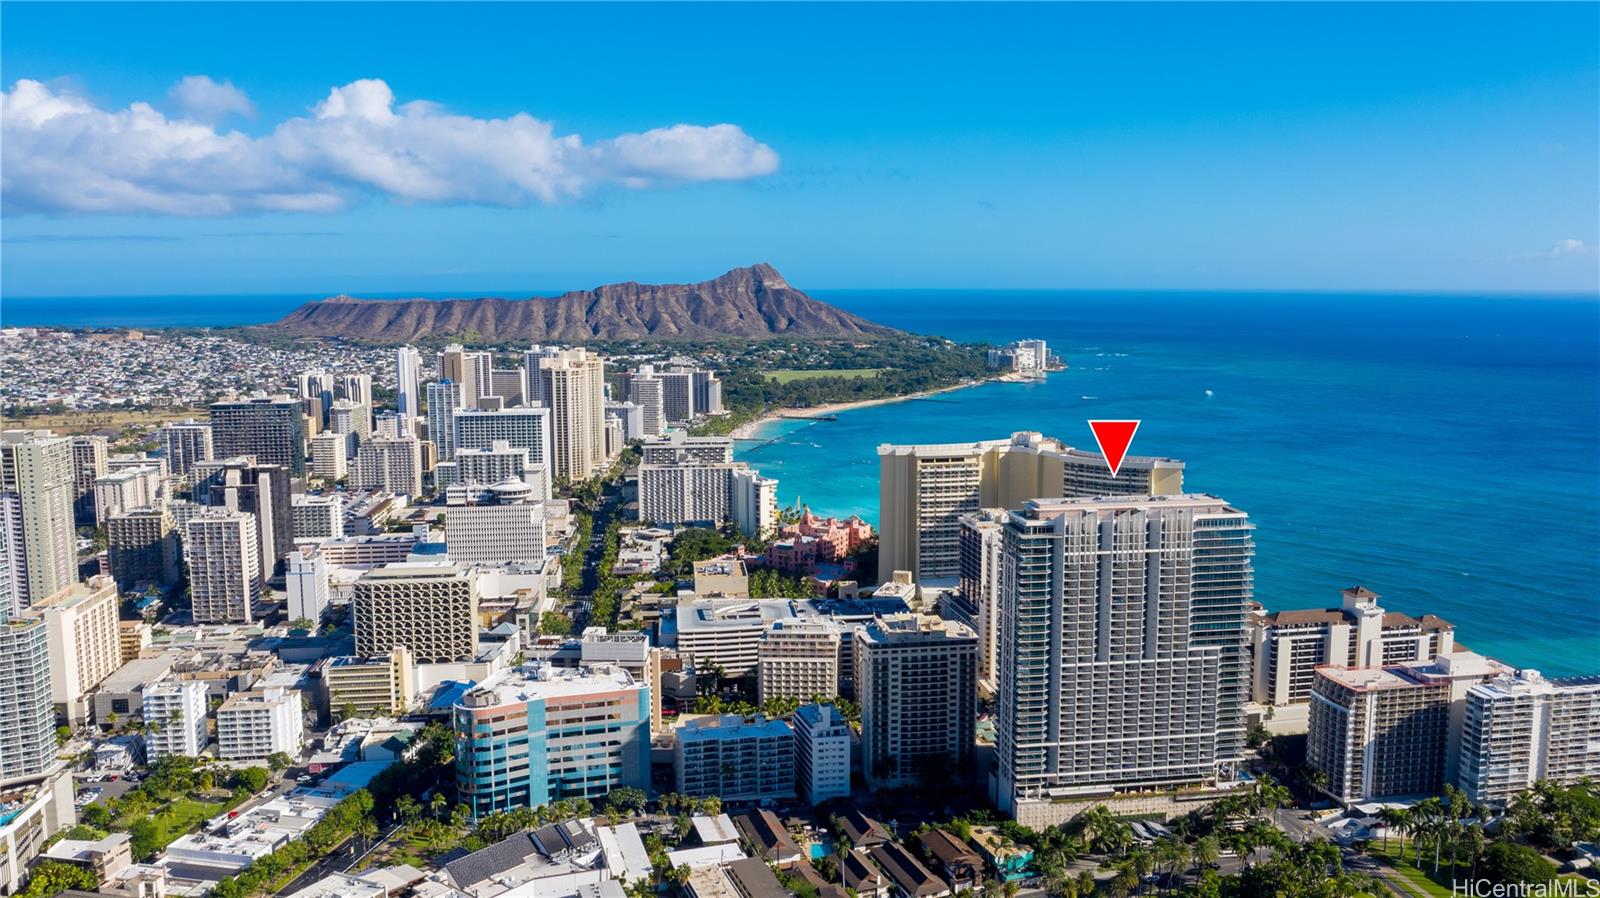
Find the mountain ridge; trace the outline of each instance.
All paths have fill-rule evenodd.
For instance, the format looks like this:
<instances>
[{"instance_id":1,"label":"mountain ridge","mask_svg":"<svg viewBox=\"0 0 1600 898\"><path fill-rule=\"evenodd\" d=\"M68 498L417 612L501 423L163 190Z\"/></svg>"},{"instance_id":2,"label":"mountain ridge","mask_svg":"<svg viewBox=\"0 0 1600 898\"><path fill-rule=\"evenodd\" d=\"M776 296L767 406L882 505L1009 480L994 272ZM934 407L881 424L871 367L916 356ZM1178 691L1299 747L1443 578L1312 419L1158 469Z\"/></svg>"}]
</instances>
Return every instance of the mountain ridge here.
<instances>
[{"instance_id":1,"label":"mountain ridge","mask_svg":"<svg viewBox=\"0 0 1600 898\"><path fill-rule=\"evenodd\" d=\"M765 262L730 270L719 277L697 283L652 285L629 281L549 297L374 300L343 294L307 303L265 328L297 336L329 336L396 343L475 332L483 341L543 340L562 341L643 339L686 340L727 338L834 337L878 338L900 333L811 297L791 286L775 267Z\"/></svg>"}]
</instances>

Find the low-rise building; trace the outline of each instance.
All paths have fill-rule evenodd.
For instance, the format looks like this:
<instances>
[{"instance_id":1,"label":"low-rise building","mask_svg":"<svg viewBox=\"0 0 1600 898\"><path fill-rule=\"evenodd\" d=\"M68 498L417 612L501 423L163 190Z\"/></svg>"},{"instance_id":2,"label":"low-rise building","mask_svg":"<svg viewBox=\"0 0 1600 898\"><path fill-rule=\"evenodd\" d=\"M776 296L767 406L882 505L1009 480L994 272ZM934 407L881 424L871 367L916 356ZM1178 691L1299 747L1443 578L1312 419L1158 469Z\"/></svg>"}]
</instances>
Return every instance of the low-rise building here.
<instances>
[{"instance_id":1,"label":"low-rise building","mask_svg":"<svg viewBox=\"0 0 1600 898\"><path fill-rule=\"evenodd\" d=\"M932 864L932 868L941 875L946 884L954 891L975 891L984 880L982 859L970 845L943 829L932 829L921 834L918 839Z\"/></svg>"}]
</instances>

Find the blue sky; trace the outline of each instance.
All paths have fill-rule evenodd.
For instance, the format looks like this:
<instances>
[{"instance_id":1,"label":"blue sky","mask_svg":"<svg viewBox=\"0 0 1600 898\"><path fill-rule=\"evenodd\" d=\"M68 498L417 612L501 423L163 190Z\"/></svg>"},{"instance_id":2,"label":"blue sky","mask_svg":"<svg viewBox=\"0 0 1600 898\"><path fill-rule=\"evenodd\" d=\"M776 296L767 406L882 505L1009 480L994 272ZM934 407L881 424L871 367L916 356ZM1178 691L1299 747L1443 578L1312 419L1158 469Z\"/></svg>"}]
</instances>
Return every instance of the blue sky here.
<instances>
[{"instance_id":1,"label":"blue sky","mask_svg":"<svg viewBox=\"0 0 1600 898\"><path fill-rule=\"evenodd\" d=\"M799 287L1257 288L1584 291L1600 290L1600 163L1600 7L1594 4L656 5L4 4L0 56L6 98L2 292L8 296L289 292L508 292L584 287L615 280L698 280L751 261L772 261Z\"/></svg>"}]
</instances>

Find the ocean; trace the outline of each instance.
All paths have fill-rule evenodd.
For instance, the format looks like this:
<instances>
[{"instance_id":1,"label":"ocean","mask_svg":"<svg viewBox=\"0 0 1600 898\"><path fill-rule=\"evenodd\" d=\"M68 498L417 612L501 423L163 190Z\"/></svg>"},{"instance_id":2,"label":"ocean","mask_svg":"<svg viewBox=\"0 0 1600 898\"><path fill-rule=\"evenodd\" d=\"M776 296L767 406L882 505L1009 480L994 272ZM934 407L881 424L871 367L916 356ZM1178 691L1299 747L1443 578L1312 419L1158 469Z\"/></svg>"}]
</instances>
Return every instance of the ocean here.
<instances>
[{"instance_id":1,"label":"ocean","mask_svg":"<svg viewBox=\"0 0 1600 898\"><path fill-rule=\"evenodd\" d=\"M884 324L964 340L1046 339L1070 367L1038 384L991 383L918 400L847 411L831 422L776 421L739 447L738 456L780 480L780 501L829 514L857 514L876 522L878 444L999 439L1019 430L1036 430L1090 448L1089 418L1141 418L1132 453L1184 458L1186 488L1220 496L1248 512L1256 525L1256 597L1271 609L1336 606L1339 589L1359 583L1381 594L1386 608L1411 614L1435 613L1456 623L1458 643L1510 663L1560 675L1600 672L1600 302L1593 297L1051 291L833 291L812 294ZM311 296L10 299L0 303L0 324L82 326L226 325L275 320ZM523 290L455 294L543 295L560 291Z\"/></svg>"},{"instance_id":2,"label":"ocean","mask_svg":"<svg viewBox=\"0 0 1600 898\"><path fill-rule=\"evenodd\" d=\"M763 427L737 454L780 482L780 503L877 520L877 445L1004 438L1016 430L1039 431L1093 449L1090 418L1138 418L1142 423L1130 452L1184 458L1186 489L1218 495L1248 512L1256 525L1255 594L1269 609L1337 607L1340 588L1360 584L1380 593L1388 610L1438 614L1457 624L1457 640L1468 648L1557 676L1600 671L1600 302L1575 298L1429 296L928 291L840 292L816 295L882 323L963 340L1046 339L1070 367L1040 383L992 383L916 400L846 411L833 422L778 421Z\"/></svg>"}]
</instances>

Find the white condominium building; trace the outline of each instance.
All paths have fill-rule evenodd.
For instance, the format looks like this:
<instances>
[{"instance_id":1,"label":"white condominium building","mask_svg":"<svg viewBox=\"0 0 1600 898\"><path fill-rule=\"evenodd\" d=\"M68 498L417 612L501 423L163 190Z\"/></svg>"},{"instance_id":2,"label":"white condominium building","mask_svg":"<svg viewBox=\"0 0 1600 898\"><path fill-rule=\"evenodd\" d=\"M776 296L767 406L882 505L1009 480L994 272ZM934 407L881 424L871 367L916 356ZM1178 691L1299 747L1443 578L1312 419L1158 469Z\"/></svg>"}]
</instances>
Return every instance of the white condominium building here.
<instances>
[{"instance_id":1,"label":"white condominium building","mask_svg":"<svg viewBox=\"0 0 1600 898\"><path fill-rule=\"evenodd\" d=\"M767 628L758 644L759 702L763 703L776 698L791 698L809 702L815 696L830 698L838 695L841 632L837 625L825 618L802 618L774 621Z\"/></svg>"},{"instance_id":2,"label":"white condominium building","mask_svg":"<svg viewBox=\"0 0 1600 898\"><path fill-rule=\"evenodd\" d=\"M208 511L187 521L183 549L189 572L193 619L199 623L253 622L261 595L263 578L255 515L244 512Z\"/></svg>"},{"instance_id":3,"label":"white condominium building","mask_svg":"<svg viewBox=\"0 0 1600 898\"><path fill-rule=\"evenodd\" d=\"M198 757L208 744L207 728L208 686L204 680L165 680L145 686L142 692L142 717L144 722L147 757L152 761L171 755Z\"/></svg>"},{"instance_id":4,"label":"white condominium building","mask_svg":"<svg viewBox=\"0 0 1600 898\"><path fill-rule=\"evenodd\" d=\"M527 393L551 411L551 455L554 475L574 482L586 479L603 468L606 462L604 439L605 411L605 361L598 355L583 349L536 349L526 355L527 375L530 383Z\"/></svg>"},{"instance_id":5,"label":"white condominium building","mask_svg":"<svg viewBox=\"0 0 1600 898\"><path fill-rule=\"evenodd\" d=\"M160 469L152 465L124 468L113 471L97 479L94 485L96 520L102 523L111 516L137 508L158 507L162 500Z\"/></svg>"},{"instance_id":6,"label":"white condominium building","mask_svg":"<svg viewBox=\"0 0 1600 898\"><path fill-rule=\"evenodd\" d=\"M475 409L463 410L456 415L456 449L478 449L493 448L496 442L504 442L513 447L528 450L530 464L544 465L547 471L553 470L550 417L551 409L522 407L492 411Z\"/></svg>"},{"instance_id":7,"label":"white condominium building","mask_svg":"<svg viewBox=\"0 0 1600 898\"><path fill-rule=\"evenodd\" d=\"M999 807L1014 814L1023 803L1110 795L1119 791L1229 782L1244 747L1243 707L1249 688L1245 653L1245 617L1252 590L1253 527L1244 513L1209 495L1029 501L1007 518L1002 569L1000 656L996 715Z\"/></svg>"},{"instance_id":8,"label":"white condominium building","mask_svg":"<svg viewBox=\"0 0 1600 898\"><path fill-rule=\"evenodd\" d=\"M352 485L358 488L374 489L415 498L421 496L423 467L421 444L415 437L406 436L397 438L381 437L373 438L361 444L350 477Z\"/></svg>"},{"instance_id":9,"label":"white condominium building","mask_svg":"<svg viewBox=\"0 0 1600 898\"><path fill-rule=\"evenodd\" d=\"M979 685L986 694L994 694L998 684L1000 625L1000 599L999 592L1004 523L1008 513L1002 509L986 509L961 516L958 541L960 565L959 589L953 598L952 608L960 619L972 626L979 638Z\"/></svg>"},{"instance_id":10,"label":"white condominium building","mask_svg":"<svg viewBox=\"0 0 1600 898\"><path fill-rule=\"evenodd\" d=\"M768 720L760 715L747 718L735 714L693 719L673 731L675 790L683 796L717 796L726 801L760 802L795 797L796 780L794 732L783 720Z\"/></svg>"},{"instance_id":11,"label":"white condominium building","mask_svg":"<svg viewBox=\"0 0 1600 898\"><path fill-rule=\"evenodd\" d=\"M120 598L115 581L106 576L97 576L86 582L76 584L36 603L29 610L28 615L42 618L45 624L49 647L52 699L60 714L71 724L78 725L87 720L89 708L85 696L122 665L118 625Z\"/></svg>"},{"instance_id":12,"label":"white condominium building","mask_svg":"<svg viewBox=\"0 0 1600 898\"><path fill-rule=\"evenodd\" d=\"M800 707L791 718L795 741L796 786L800 799L814 805L836 798L848 798L851 793L850 747L852 730L843 716L832 704L807 704Z\"/></svg>"},{"instance_id":13,"label":"white condominium building","mask_svg":"<svg viewBox=\"0 0 1600 898\"><path fill-rule=\"evenodd\" d=\"M264 759L275 753L281 752L293 758L299 755L303 739L303 711L299 690L270 687L230 695L217 710L217 734L220 757L230 760Z\"/></svg>"},{"instance_id":14,"label":"white condominium building","mask_svg":"<svg viewBox=\"0 0 1600 898\"><path fill-rule=\"evenodd\" d=\"M94 482L109 472L109 442L104 437L95 435L75 435L70 438L74 473L74 514L77 523L86 525L96 523L95 512Z\"/></svg>"},{"instance_id":15,"label":"white condominium building","mask_svg":"<svg viewBox=\"0 0 1600 898\"><path fill-rule=\"evenodd\" d=\"M427 384L426 388L428 437L435 444L439 461L453 461L457 446L456 415L466 406L462 384L452 380L441 380Z\"/></svg>"},{"instance_id":16,"label":"white condominium building","mask_svg":"<svg viewBox=\"0 0 1600 898\"><path fill-rule=\"evenodd\" d=\"M864 777L876 788L948 782L972 762L977 710L976 674L978 641L972 630L962 623L919 614L883 615L855 632L855 685L861 712L861 756Z\"/></svg>"},{"instance_id":17,"label":"white condominium building","mask_svg":"<svg viewBox=\"0 0 1600 898\"><path fill-rule=\"evenodd\" d=\"M725 437L690 437L676 430L663 437L647 440L642 447L643 456L639 470L639 520L665 524L733 522L741 532L751 535L765 535L775 531L777 480L761 476L746 464L732 461L732 439Z\"/></svg>"},{"instance_id":18,"label":"white condominium building","mask_svg":"<svg viewBox=\"0 0 1600 898\"><path fill-rule=\"evenodd\" d=\"M420 417L422 413L420 388L421 378L421 355L414 347L406 346L396 349L396 393L398 413L408 419Z\"/></svg>"},{"instance_id":19,"label":"white condominium building","mask_svg":"<svg viewBox=\"0 0 1600 898\"><path fill-rule=\"evenodd\" d=\"M472 660L478 650L477 575L450 562L404 562L377 567L356 580L352 608L356 655L368 657L387 654L396 646L405 646L418 663L440 663Z\"/></svg>"},{"instance_id":20,"label":"white condominium building","mask_svg":"<svg viewBox=\"0 0 1600 898\"><path fill-rule=\"evenodd\" d=\"M313 545L302 545L288 557L286 573L287 615L290 621L306 620L315 623L320 622L324 612L331 602L331 589L330 568L319 548Z\"/></svg>"},{"instance_id":21,"label":"white condominium building","mask_svg":"<svg viewBox=\"0 0 1600 898\"><path fill-rule=\"evenodd\" d=\"M34 776L56 765L58 749L55 737L56 720L52 700L52 683L48 634L43 620L10 618L10 609L0 605L0 682L7 686L0 690L0 782Z\"/></svg>"},{"instance_id":22,"label":"white condominium building","mask_svg":"<svg viewBox=\"0 0 1600 898\"><path fill-rule=\"evenodd\" d=\"M1458 785L1474 803L1503 806L1518 794L1532 788L1539 779L1567 785L1584 778L1600 779L1600 676L1546 680L1536 670L1523 670L1495 678L1466 691L1465 718L1457 775Z\"/></svg>"},{"instance_id":23,"label":"white condominium building","mask_svg":"<svg viewBox=\"0 0 1600 898\"><path fill-rule=\"evenodd\" d=\"M370 407L372 403L372 375L364 373L346 373L339 378L340 395L348 401Z\"/></svg>"},{"instance_id":24,"label":"white condominium building","mask_svg":"<svg viewBox=\"0 0 1600 898\"><path fill-rule=\"evenodd\" d=\"M953 583L960 576L959 517L987 508L1015 508L1030 498L1088 498L1105 495L1147 496L1181 493L1183 463L1173 459L1127 456L1113 479L1099 450L1078 450L1034 432L1017 432L1010 439L939 445L880 445L880 579L887 579L894 570L913 570L918 582Z\"/></svg>"},{"instance_id":25,"label":"white condominium building","mask_svg":"<svg viewBox=\"0 0 1600 898\"><path fill-rule=\"evenodd\" d=\"M295 494L291 500L292 524L296 541L319 540L339 538L345 535L343 501L338 493L320 494L321 495Z\"/></svg>"},{"instance_id":26,"label":"white condominium building","mask_svg":"<svg viewBox=\"0 0 1600 898\"><path fill-rule=\"evenodd\" d=\"M13 554L20 563L14 577L18 592L13 596L13 608L19 609L77 583L77 556L73 506L76 482L71 440L44 431L8 430L0 434L0 493L14 495L14 513L8 522Z\"/></svg>"},{"instance_id":27,"label":"white condominium building","mask_svg":"<svg viewBox=\"0 0 1600 898\"><path fill-rule=\"evenodd\" d=\"M187 476L195 462L213 459L214 455L212 431L209 424L189 419L184 421L164 424L159 431L159 441L163 456L167 462L169 473L175 476Z\"/></svg>"},{"instance_id":28,"label":"white condominium building","mask_svg":"<svg viewBox=\"0 0 1600 898\"><path fill-rule=\"evenodd\" d=\"M664 385L660 378L649 375L635 375L629 381L629 400L640 407L640 437L646 439L660 436L667 431L667 421L664 403Z\"/></svg>"}]
</instances>

